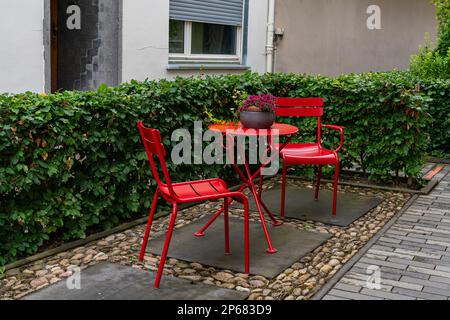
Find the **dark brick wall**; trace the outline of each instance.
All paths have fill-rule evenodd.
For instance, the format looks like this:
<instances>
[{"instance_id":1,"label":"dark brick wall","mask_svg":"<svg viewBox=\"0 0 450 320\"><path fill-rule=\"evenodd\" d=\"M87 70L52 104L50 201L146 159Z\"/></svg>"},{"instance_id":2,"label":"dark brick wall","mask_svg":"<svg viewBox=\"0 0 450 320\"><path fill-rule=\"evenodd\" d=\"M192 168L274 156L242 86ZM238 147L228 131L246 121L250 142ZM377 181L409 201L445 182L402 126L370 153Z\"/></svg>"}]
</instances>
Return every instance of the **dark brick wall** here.
<instances>
[{"instance_id":1,"label":"dark brick wall","mask_svg":"<svg viewBox=\"0 0 450 320\"><path fill-rule=\"evenodd\" d=\"M60 89L71 90L86 90L95 89L103 83L110 85L117 85L119 81L119 2L108 0L59 0L59 42L58 65L58 85ZM66 25L68 14L66 13L67 7L74 4L80 6L81 10L81 30L69 30Z\"/></svg>"}]
</instances>

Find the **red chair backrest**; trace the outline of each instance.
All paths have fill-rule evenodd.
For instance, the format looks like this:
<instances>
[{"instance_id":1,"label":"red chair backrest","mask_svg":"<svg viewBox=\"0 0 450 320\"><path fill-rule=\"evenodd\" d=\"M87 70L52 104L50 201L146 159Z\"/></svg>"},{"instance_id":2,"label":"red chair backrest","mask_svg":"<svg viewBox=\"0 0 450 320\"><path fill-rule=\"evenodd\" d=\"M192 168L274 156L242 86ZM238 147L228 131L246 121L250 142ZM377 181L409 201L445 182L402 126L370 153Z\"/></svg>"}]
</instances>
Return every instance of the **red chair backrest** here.
<instances>
[{"instance_id":1,"label":"red chair backrest","mask_svg":"<svg viewBox=\"0 0 450 320\"><path fill-rule=\"evenodd\" d=\"M318 143L321 143L321 118L324 113L324 102L322 98L277 98L277 106L275 112L278 117L318 117L317 128L317 139Z\"/></svg>"},{"instance_id":2,"label":"red chair backrest","mask_svg":"<svg viewBox=\"0 0 450 320\"><path fill-rule=\"evenodd\" d=\"M324 102L322 98L277 98L277 102L276 113L277 116L296 117L322 117L324 112L323 108Z\"/></svg>"},{"instance_id":3,"label":"red chair backrest","mask_svg":"<svg viewBox=\"0 0 450 320\"><path fill-rule=\"evenodd\" d=\"M171 179L170 178L166 163L165 161L166 151L162 142L160 131L156 129L146 128L142 121L138 121L137 125L149 160L152 172L154 177L157 182L158 186L163 187L167 187L171 196L174 196ZM163 174L162 179L159 174L157 165L155 161L156 159L159 163L160 168Z\"/></svg>"}]
</instances>

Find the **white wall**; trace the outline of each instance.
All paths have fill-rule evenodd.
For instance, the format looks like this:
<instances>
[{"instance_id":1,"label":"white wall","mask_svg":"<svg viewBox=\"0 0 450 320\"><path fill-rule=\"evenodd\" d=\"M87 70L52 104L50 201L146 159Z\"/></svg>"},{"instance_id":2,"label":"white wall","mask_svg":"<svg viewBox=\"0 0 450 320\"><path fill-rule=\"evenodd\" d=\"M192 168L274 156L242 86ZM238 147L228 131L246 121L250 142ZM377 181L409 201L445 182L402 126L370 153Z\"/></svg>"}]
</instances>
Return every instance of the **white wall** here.
<instances>
[{"instance_id":1,"label":"white wall","mask_svg":"<svg viewBox=\"0 0 450 320\"><path fill-rule=\"evenodd\" d=\"M0 93L18 93L26 91L45 92L44 34L43 30L44 8L44 0L1 0L0 5L0 33L1 37L0 54ZM169 9L169 0L123 0L123 50L122 81L128 81L132 79L141 80L148 78L154 79L165 78L172 78L178 75L191 75L200 73L200 71L170 71L166 69L168 63ZM265 72L265 53L267 10L267 0L250 0L248 43L248 64L253 71ZM235 73L244 71L212 71L202 71L203 74L220 73ZM51 76L47 69L47 77Z\"/></svg>"},{"instance_id":2,"label":"white wall","mask_svg":"<svg viewBox=\"0 0 450 320\"><path fill-rule=\"evenodd\" d=\"M26 91L43 92L45 87L44 72L44 57L43 32L44 0L2 0L0 3L0 34L1 38L0 57L0 93L10 92L11 93L18 93Z\"/></svg>"},{"instance_id":3,"label":"white wall","mask_svg":"<svg viewBox=\"0 0 450 320\"><path fill-rule=\"evenodd\" d=\"M169 39L169 0L123 0L123 52L122 81L136 80L170 78L180 75L187 76L200 73L195 71L181 71L167 70L169 55L168 47ZM265 72L265 50L267 19L267 0L250 0L248 48L248 64L254 72ZM235 73L239 71L219 71L202 71L203 74L220 73Z\"/></svg>"},{"instance_id":4,"label":"white wall","mask_svg":"<svg viewBox=\"0 0 450 320\"><path fill-rule=\"evenodd\" d=\"M248 63L251 67L253 71L262 73L266 72L266 50L267 28L268 6L268 0L249 0L249 9L248 54Z\"/></svg>"}]
</instances>

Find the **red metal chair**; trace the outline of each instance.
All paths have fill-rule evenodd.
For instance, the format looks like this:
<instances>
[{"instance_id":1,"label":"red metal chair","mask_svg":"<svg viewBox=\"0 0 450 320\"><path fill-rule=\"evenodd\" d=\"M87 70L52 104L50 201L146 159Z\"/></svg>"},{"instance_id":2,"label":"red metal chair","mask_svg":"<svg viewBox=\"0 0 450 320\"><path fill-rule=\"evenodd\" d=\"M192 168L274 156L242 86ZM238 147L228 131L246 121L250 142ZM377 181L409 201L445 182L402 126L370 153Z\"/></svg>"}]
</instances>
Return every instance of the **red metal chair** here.
<instances>
[{"instance_id":1,"label":"red metal chair","mask_svg":"<svg viewBox=\"0 0 450 320\"><path fill-rule=\"evenodd\" d=\"M249 214L247 197L242 192L233 192L229 191L225 182L220 179L212 179L179 183L172 183L168 171L165 160L166 152L162 143L159 130L144 127L143 121L138 121L138 126L143 143L148 156L153 176L156 181L158 186L154 196L150 212L147 226L139 258L139 261L143 261L154 216L156 209L159 196L161 196L167 201L172 204L172 212L169 227L164 246L158 270L154 287L158 289L161 278L177 215L179 203L192 203L213 200L224 199L225 241L225 252L229 255L229 231L228 208L229 198L236 199L244 204L244 218L245 272L249 274ZM157 163L163 174L159 174Z\"/></svg>"},{"instance_id":2,"label":"red metal chair","mask_svg":"<svg viewBox=\"0 0 450 320\"><path fill-rule=\"evenodd\" d=\"M282 188L281 211L281 217L285 218L285 200L287 167L295 165L319 165L315 195L316 201L319 196L320 184L322 173L322 165L335 165L334 190L332 214L336 218L337 193L339 170L339 163L338 152L342 149L344 142L344 128L336 125L324 125L320 122L324 112L323 108L324 104L323 98L278 98L276 111L277 117L317 117L318 121L317 134L318 139L316 143L297 143L289 144L280 152L283 159ZM321 141L323 128L340 131L340 146L335 150L329 150L323 147Z\"/></svg>"}]
</instances>

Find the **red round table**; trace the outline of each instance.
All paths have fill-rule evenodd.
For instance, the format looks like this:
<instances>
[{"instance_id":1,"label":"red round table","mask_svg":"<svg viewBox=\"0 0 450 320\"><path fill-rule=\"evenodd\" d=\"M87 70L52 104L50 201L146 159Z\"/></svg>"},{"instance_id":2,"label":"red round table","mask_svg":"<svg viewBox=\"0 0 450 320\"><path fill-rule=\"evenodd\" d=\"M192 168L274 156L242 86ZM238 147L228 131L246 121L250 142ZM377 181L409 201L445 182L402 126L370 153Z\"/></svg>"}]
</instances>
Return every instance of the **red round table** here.
<instances>
[{"instance_id":1,"label":"red round table","mask_svg":"<svg viewBox=\"0 0 450 320\"><path fill-rule=\"evenodd\" d=\"M256 129L244 128L241 123L229 123L225 124L215 124L208 126L209 130L219 132L223 134L234 135L257 136L262 136L260 135L269 136L292 136L298 133L299 129L296 127L291 125L280 123L276 123L269 129Z\"/></svg>"},{"instance_id":2,"label":"red round table","mask_svg":"<svg viewBox=\"0 0 450 320\"><path fill-rule=\"evenodd\" d=\"M266 211L274 226L278 226L282 223L277 220L262 200L262 192L263 176L260 172L271 163L275 157L279 157L279 152L288 144L299 130L297 127L288 124L276 123L269 129L253 129L245 128L239 123L229 123L225 124L214 124L209 126L209 130L219 132L228 139L233 139L238 136L264 136L268 137L268 144L267 151L271 150L274 151L269 159L262 163L259 169L254 173L250 172L250 167L245 155L244 147L238 143L238 148L244 161L245 173L240 168L233 158L233 166L243 183L238 191L241 192L247 188L249 188L254 197L256 206L258 210L261 222L266 238L268 245L267 252L272 254L278 252L273 246L267 228L262 208ZM224 210L223 206L202 229L196 234L201 237L206 230L221 214ZM273 137L286 137L285 142L274 149L271 143ZM260 178L258 192L253 182L258 177ZM233 199L229 199L227 206L233 202Z\"/></svg>"}]
</instances>

